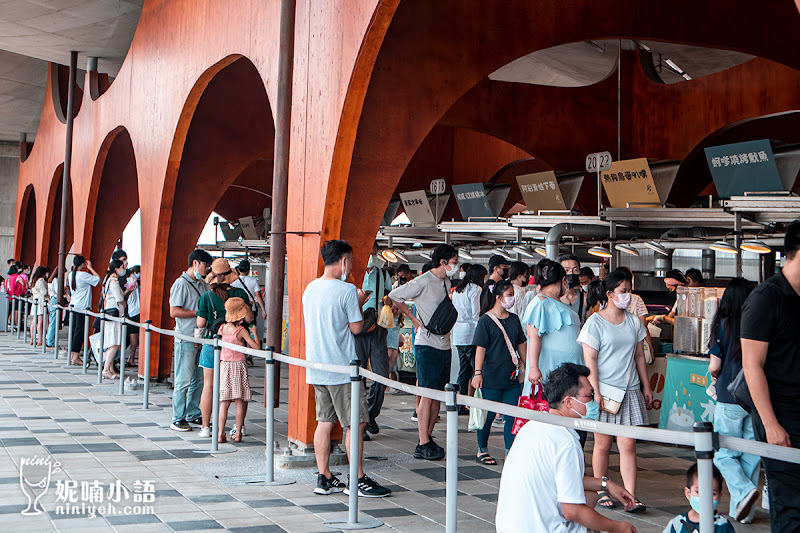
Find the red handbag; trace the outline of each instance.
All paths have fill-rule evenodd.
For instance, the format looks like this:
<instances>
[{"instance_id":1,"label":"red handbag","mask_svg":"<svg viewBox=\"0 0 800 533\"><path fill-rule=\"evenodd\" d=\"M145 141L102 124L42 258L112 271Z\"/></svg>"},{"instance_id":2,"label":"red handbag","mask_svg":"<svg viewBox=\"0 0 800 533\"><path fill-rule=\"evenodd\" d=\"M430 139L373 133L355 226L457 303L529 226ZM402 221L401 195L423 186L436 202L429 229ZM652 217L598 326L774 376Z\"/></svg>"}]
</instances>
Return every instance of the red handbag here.
<instances>
[{"instance_id":1,"label":"red handbag","mask_svg":"<svg viewBox=\"0 0 800 533\"><path fill-rule=\"evenodd\" d=\"M532 393L530 396L520 396L517 406L519 407L541 412L549 412L549 403L542 397L542 387L539 383L535 397ZM516 418L512 430L512 435L517 435L520 430L529 420L525 418Z\"/></svg>"}]
</instances>

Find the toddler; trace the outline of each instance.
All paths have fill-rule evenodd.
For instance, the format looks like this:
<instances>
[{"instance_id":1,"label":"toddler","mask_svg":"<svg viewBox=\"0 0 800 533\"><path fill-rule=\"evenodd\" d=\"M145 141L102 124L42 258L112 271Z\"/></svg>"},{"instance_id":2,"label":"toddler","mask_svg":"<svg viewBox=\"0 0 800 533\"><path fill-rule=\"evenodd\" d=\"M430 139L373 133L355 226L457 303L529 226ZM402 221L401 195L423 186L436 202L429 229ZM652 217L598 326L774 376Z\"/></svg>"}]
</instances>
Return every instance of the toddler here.
<instances>
[{"instance_id":1,"label":"toddler","mask_svg":"<svg viewBox=\"0 0 800 533\"><path fill-rule=\"evenodd\" d=\"M684 490L685 496L690 503L691 507L689 511L672 519L665 529L663 533L690 533L700 530L699 522L700 518L699 513L700 506L697 467L696 463L688 469L686 476L686 486ZM733 533L736 531L724 515L716 514L717 506L722 492L723 478L719 470L714 465L713 470L713 498L715 514L714 519L714 533Z\"/></svg>"}]
</instances>

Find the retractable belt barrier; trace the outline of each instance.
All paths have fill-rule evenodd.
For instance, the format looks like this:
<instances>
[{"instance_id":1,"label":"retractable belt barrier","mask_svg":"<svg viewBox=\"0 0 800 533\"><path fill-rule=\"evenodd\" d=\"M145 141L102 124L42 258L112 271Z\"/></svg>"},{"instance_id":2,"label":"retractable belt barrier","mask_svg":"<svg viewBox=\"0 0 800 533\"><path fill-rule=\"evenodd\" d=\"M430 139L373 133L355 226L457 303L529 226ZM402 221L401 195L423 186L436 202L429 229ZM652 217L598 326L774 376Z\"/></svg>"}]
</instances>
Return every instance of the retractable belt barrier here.
<instances>
[{"instance_id":1,"label":"retractable belt barrier","mask_svg":"<svg viewBox=\"0 0 800 533\"><path fill-rule=\"evenodd\" d=\"M116 322L145 330L145 369L150 369L150 334L153 332L200 345L212 345L215 350L215 366L218 366L220 349L224 347L265 360L270 377L276 361L312 369L351 376L352 394L358 394L362 377L414 395L446 403L448 456L446 532L452 533L456 531L455 499L457 494L457 475L449 471L457 468L457 461L450 462L450 455L457 455L458 423L457 405L464 405L495 413L583 431L669 444L694 446L698 462L701 506L701 533L713 532L712 465L715 436L719 447L786 462L800 464L800 449L785 447L739 438L713 434L713 426L708 422L696 422L693 433L644 427L620 425L589 420L569 418L460 394L457 385L449 383L445 391L436 390L410 385L390 379L360 367L358 361L351 361L349 366L313 362L274 352L271 347L261 350L221 341L219 336L212 338L198 338L154 326L149 321L138 323L124 317L113 317L105 314L58 305L57 310L72 314L85 315L87 321L89 316L101 319L101 334L105 322ZM267 469L266 484L284 484L274 481L274 463L273 403L267 400ZM364 527L375 527L374 519L359 517L357 511L357 480L350 476L350 510L347 524L349 529ZM12 296L12 309L19 309L16 334L19 340L22 328L23 340L27 341L26 316L33 301L29 298ZM144 374L144 409L148 409L149 371ZM353 421L359 420L359 402L353 401ZM273 391L272 379L267 379L267 398ZM218 413L219 398L214 394L214 414ZM216 447L217 439L212 438L212 453L220 453ZM218 390L219 371L215 371L215 390ZM121 359L122 382L124 378L124 352ZM351 445L358 446L358 439L351 439ZM35 340L36 323L34 319L33 336Z\"/></svg>"}]
</instances>

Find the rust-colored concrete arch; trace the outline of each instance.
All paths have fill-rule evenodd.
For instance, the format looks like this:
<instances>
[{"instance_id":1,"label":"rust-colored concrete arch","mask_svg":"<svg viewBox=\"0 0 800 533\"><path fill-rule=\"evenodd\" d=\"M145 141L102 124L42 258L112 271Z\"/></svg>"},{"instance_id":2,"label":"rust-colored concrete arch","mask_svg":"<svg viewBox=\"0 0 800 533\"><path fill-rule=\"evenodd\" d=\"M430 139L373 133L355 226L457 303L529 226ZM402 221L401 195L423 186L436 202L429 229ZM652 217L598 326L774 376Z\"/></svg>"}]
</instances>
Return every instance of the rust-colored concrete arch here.
<instances>
[{"instance_id":1,"label":"rust-colored concrete arch","mask_svg":"<svg viewBox=\"0 0 800 533\"><path fill-rule=\"evenodd\" d=\"M63 162L55 171L47 199L47 213L52 213L52 217L46 217L44 221L43 236L46 243L40 263L53 269L57 268L60 236L63 175ZM69 250L73 241L73 219L72 188L68 184L66 234L66 249Z\"/></svg>"},{"instance_id":2,"label":"rust-colored concrete arch","mask_svg":"<svg viewBox=\"0 0 800 533\"><path fill-rule=\"evenodd\" d=\"M37 230L36 195L33 185L28 185L25 189L23 194L20 215L17 220L17 234L22 234L27 236L24 240L19 239L15 240L14 257L26 264L33 265L37 262L37 241L39 237Z\"/></svg>"},{"instance_id":3,"label":"rust-colored concrete arch","mask_svg":"<svg viewBox=\"0 0 800 533\"><path fill-rule=\"evenodd\" d=\"M161 266L154 270L162 272L167 287L187 266L187 257L194 247L205 223L214 208L235 180L256 160L272 160L275 130L270 104L263 81L252 62L243 56L231 56L211 68L200 78L186 103L184 114L187 120L181 120L172 149L175 166L169 165L163 198L165 202L171 197L170 210L161 209L165 217L160 225L153 264ZM172 339L164 337L161 341L158 375L167 376L170 370ZM169 321L168 291L164 291L161 315L162 323ZM269 181L273 170L271 165L256 167L264 171L263 181Z\"/></svg>"}]
</instances>

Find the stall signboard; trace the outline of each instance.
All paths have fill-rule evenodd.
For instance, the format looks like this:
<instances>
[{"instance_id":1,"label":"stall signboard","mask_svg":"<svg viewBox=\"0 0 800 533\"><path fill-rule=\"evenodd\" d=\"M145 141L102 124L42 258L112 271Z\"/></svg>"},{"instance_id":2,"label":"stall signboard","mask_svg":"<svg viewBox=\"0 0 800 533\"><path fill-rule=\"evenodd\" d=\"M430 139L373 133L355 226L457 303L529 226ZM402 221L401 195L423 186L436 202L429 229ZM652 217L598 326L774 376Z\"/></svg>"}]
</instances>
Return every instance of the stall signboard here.
<instances>
[{"instance_id":1,"label":"stall signboard","mask_svg":"<svg viewBox=\"0 0 800 533\"><path fill-rule=\"evenodd\" d=\"M459 209L464 220L469 220L470 218L489 217L495 217L489 203L484 187L482 183L467 184L453 185L452 187Z\"/></svg>"},{"instance_id":2,"label":"stall signboard","mask_svg":"<svg viewBox=\"0 0 800 533\"><path fill-rule=\"evenodd\" d=\"M667 355L667 364L666 377L662 397L659 424L659 428L691 432L694 422L701 421L713 422L716 403L707 393L711 380L708 370L709 361L708 357L701 357L674 355Z\"/></svg>"},{"instance_id":3,"label":"stall signboard","mask_svg":"<svg viewBox=\"0 0 800 533\"><path fill-rule=\"evenodd\" d=\"M529 211L553 210L567 210L557 179L553 171L547 171L538 173L517 176L517 181L525 203Z\"/></svg>"},{"instance_id":4,"label":"stall signboard","mask_svg":"<svg viewBox=\"0 0 800 533\"><path fill-rule=\"evenodd\" d=\"M768 192L785 190L779 175L769 140L758 140L704 148L708 165L719 197L725 198L744 195L745 192Z\"/></svg>"},{"instance_id":5,"label":"stall signboard","mask_svg":"<svg viewBox=\"0 0 800 533\"><path fill-rule=\"evenodd\" d=\"M659 424L662 403L665 386L667 363L667 358L662 356L656 356L651 364L647 365L647 370L650 381L650 386L653 396L653 403L651 407L647 409L648 419L648 424Z\"/></svg>"},{"instance_id":6,"label":"stall signboard","mask_svg":"<svg viewBox=\"0 0 800 533\"><path fill-rule=\"evenodd\" d=\"M629 203L640 207L648 205L657 206L661 205L655 184L646 157L628 160L616 161L612 163L609 169L601 172L601 178L603 186L612 208L627 208Z\"/></svg>"},{"instance_id":7,"label":"stall signboard","mask_svg":"<svg viewBox=\"0 0 800 533\"><path fill-rule=\"evenodd\" d=\"M405 211L410 221L415 224L422 225L435 225L436 222L426 191L421 190L405 193L400 193L400 197Z\"/></svg>"}]
</instances>

